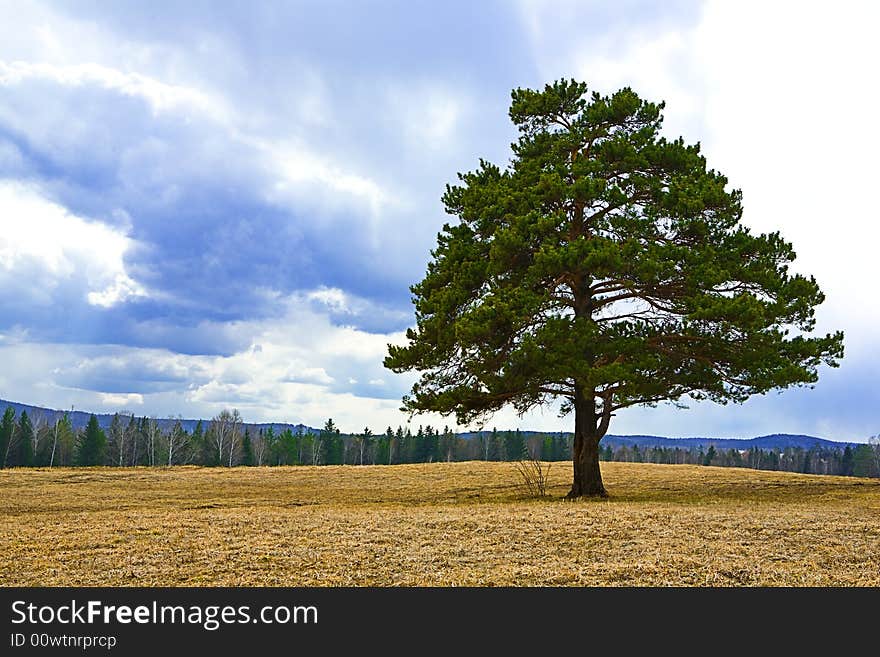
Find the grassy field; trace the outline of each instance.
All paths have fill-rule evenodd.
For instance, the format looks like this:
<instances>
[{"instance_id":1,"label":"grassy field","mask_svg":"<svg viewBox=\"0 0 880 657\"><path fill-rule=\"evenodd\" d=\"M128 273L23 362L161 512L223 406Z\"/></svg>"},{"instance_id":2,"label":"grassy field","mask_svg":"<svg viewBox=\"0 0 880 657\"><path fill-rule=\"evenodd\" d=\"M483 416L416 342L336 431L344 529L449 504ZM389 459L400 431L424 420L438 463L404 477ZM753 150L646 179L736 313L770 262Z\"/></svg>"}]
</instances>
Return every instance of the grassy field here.
<instances>
[{"instance_id":1,"label":"grassy field","mask_svg":"<svg viewBox=\"0 0 880 657\"><path fill-rule=\"evenodd\" d=\"M711 467L602 463L609 500L561 501L571 476L571 463L555 463L550 473L552 498L539 500L524 498L514 464L470 462L388 466L348 466L216 469L187 467L164 469L37 469L0 471L0 585L208 586L213 585L286 586L536 585L647 586L880 586L880 481Z\"/></svg>"}]
</instances>

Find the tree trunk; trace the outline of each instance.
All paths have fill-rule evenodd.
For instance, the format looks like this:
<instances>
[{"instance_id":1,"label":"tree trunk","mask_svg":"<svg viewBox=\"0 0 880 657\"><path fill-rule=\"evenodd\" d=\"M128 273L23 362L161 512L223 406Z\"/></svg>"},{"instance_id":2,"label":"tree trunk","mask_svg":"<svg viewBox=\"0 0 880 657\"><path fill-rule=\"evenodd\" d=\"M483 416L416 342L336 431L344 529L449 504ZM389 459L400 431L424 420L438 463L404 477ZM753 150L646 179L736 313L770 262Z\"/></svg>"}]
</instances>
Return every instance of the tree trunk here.
<instances>
[{"instance_id":1,"label":"tree trunk","mask_svg":"<svg viewBox=\"0 0 880 657\"><path fill-rule=\"evenodd\" d=\"M58 438L58 419L56 422L53 434L53 445L51 454L49 467L53 467Z\"/></svg>"},{"instance_id":2,"label":"tree trunk","mask_svg":"<svg viewBox=\"0 0 880 657\"><path fill-rule=\"evenodd\" d=\"M599 464L599 442L604 434L597 431L594 404L590 401L581 398L575 401L575 430L572 451L574 473L572 488L565 498L572 499L583 497L608 497L603 484Z\"/></svg>"}]
</instances>

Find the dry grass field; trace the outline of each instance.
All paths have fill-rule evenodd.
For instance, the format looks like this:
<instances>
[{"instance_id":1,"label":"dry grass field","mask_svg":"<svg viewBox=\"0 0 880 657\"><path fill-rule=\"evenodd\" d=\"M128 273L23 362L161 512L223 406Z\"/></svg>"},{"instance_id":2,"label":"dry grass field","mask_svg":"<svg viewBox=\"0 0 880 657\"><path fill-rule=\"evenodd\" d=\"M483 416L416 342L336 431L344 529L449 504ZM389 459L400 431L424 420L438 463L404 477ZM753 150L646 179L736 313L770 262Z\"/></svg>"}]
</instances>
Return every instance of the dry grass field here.
<instances>
[{"instance_id":1,"label":"dry grass field","mask_svg":"<svg viewBox=\"0 0 880 657\"><path fill-rule=\"evenodd\" d=\"M352 467L348 466L214 469L187 467L168 468L0 470L0 585L231 586L497 586L880 586L880 481L709 467L602 463L609 500L561 501L571 476L570 463L554 463L550 474L553 498L537 500L524 497L513 463L466 463Z\"/></svg>"}]
</instances>

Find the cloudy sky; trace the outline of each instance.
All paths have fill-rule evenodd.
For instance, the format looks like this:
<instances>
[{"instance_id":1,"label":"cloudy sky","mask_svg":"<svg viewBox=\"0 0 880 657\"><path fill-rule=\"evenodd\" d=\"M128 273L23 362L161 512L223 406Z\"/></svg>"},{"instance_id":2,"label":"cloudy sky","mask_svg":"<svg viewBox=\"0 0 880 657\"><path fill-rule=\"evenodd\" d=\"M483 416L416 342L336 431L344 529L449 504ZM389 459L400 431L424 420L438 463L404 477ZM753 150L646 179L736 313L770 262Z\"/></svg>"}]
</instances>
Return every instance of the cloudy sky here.
<instances>
[{"instance_id":1,"label":"cloudy sky","mask_svg":"<svg viewBox=\"0 0 880 657\"><path fill-rule=\"evenodd\" d=\"M615 418L612 433L748 437L775 432L805 433L840 440L861 440L880 432L880 319L877 187L878 174L877 11L871 3L666 2L187 2L0 2L0 398L57 408L208 418L224 407L238 407L247 421L288 421L319 425L331 416L345 432L405 423L399 400L415 379L382 368L387 343L399 341L413 317L408 286L420 279L445 216L440 200L445 184L483 159L506 163L515 132L506 115L511 89L573 77L606 94L628 84L649 100L666 100L665 133L701 143L709 163L744 192L745 223L759 231L779 230L797 249L796 270L815 274L828 299L819 312L819 331L845 330L846 356L840 369L821 371L818 386L755 398L742 406L693 405L688 409L630 409ZM573 422L550 409L524 416L502 411L491 423L500 427L569 431ZM427 416L413 421L443 424L445 419Z\"/></svg>"}]
</instances>

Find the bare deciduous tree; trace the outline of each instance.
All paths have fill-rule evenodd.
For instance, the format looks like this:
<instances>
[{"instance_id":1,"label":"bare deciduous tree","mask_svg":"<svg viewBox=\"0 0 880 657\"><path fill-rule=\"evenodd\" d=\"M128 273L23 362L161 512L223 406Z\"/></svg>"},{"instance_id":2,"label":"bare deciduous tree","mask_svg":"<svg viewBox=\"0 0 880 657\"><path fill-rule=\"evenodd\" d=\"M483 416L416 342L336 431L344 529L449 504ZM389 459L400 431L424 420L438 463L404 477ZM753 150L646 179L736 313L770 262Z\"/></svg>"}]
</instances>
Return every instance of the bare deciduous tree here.
<instances>
[{"instance_id":1,"label":"bare deciduous tree","mask_svg":"<svg viewBox=\"0 0 880 657\"><path fill-rule=\"evenodd\" d=\"M372 431L367 427L365 427L363 434L358 437L359 445L359 459L360 465L364 465L364 455L365 449L369 442L372 436Z\"/></svg>"},{"instance_id":2,"label":"bare deciduous tree","mask_svg":"<svg viewBox=\"0 0 880 657\"><path fill-rule=\"evenodd\" d=\"M878 434L869 438L868 442L872 451L874 469L877 475L880 476L880 434Z\"/></svg>"},{"instance_id":3,"label":"bare deciduous tree","mask_svg":"<svg viewBox=\"0 0 880 657\"><path fill-rule=\"evenodd\" d=\"M258 432L254 437L253 441L254 451L257 461L257 466L262 466L265 453L267 440L265 436L262 432Z\"/></svg>"},{"instance_id":4,"label":"bare deciduous tree","mask_svg":"<svg viewBox=\"0 0 880 657\"><path fill-rule=\"evenodd\" d=\"M237 409L230 410L224 409L211 420L211 431L216 448L217 446L218 463L222 464L224 460L224 453L228 453L228 466L231 467L240 436L242 421L241 415Z\"/></svg>"},{"instance_id":5,"label":"bare deciduous tree","mask_svg":"<svg viewBox=\"0 0 880 657\"><path fill-rule=\"evenodd\" d=\"M118 465L122 466L124 461L125 447L128 434L125 420L133 415L128 411L122 411L115 414L109 428L108 435L110 442L118 452L117 457Z\"/></svg>"},{"instance_id":6,"label":"bare deciduous tree","mask_svg":"<svg viewBox=\"0 0 880 657\"><path fill-rule=\"evenodd\" d=\"M155 466L156 462L156 450L160 431L157 419L153 417L148 417L146 423L146 430L149 452L149 462L150 466Z\"/></svg>"},{"instance_id":7,"label":"bare deciduous tree","mask_svg":"<svg viewBox=\"0 0 880 657\"><path fill-rule=\"evenodd\" d=\"M50 458L49 467L53 467L54 463L55 456L57 448L59 435L60 431L61 418L56 418L53 428L52 434L53 436L53 443Z\"/></svg>"},{"instance_id":8,"label":"bare deciduous tree","mask_svg":"<svg viewBox=\"0 0 880 657\"><path fill-rule=\"evenodd\" d=\"M173 463L174 456L181 448L186 438L186 435L183 429L179 418L178 417L174 424L169 430L167 438L167 445L168 451L167 466L171 466Z\"/></svg>"},{"instance_id":9,"label":"bare deciduous tree","mask_svg":"<svg viewBox=\"0 0 880 657\"><path fill-rule=\"evenodd\" d=\"M312 434L311 444L312 450L311 457L313 466L316 466L320 464L321 453L323 449L324 437L320 434L316 435Z\"/></svg>"},{"instance_id":10,"label":"bare deciduous tree","mask_svg":"<svg viewBox=\"0 0 880 657\"><path fill-rule=\"evenodd\" d=\"M230 439L229 446L229 459L228 466L232 467L234 458L241 436L241 431L242 419L238 410L233 408L232 415L232 430L229 435Z\"/></svg>"}]
</instances>

